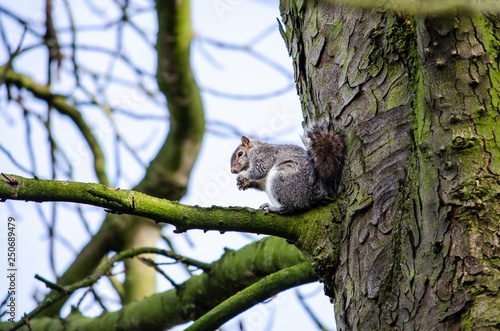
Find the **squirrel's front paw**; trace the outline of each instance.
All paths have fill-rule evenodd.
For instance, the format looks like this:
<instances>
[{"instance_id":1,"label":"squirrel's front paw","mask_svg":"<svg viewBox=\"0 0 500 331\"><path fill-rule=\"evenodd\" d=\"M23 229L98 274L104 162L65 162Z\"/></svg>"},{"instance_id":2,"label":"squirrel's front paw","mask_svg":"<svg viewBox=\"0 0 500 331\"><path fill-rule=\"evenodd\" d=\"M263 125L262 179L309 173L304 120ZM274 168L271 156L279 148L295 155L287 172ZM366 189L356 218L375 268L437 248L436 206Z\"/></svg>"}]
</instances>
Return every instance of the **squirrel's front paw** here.
<instances>
[{"instance_id":1,"label":"squirrel's front paw","mask_svg":"<svg viewBox=\"0 0 500 331\"><path fill-rule=\"evenodd\" d=\"M243 190L247 189L250 185L250 180L247 178L243 176L239 175L237 178L237 185L238 189Z\"/></svg>"},{"instance_id":2,"label":"squirrel's front paw","mask_svg":"<svg viewBox=\"0 0 500 331\"><path fill-rule=\"evenodd\" d=\"M264 210L265 214L268 214L270 211L270 205L269 203L265 203L263 204L258 208Z\"/></svg>"}]
</instances>

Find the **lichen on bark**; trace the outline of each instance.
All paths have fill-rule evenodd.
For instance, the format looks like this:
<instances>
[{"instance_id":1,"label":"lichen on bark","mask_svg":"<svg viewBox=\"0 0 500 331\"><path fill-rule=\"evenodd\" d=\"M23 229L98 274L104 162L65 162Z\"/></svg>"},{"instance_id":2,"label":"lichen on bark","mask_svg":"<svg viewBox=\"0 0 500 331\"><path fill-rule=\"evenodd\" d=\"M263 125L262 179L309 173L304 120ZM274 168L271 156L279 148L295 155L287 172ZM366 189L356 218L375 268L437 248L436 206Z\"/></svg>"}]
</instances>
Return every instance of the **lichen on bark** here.
<instances>
[{"instance_id":1,"label":"lichen on bark","mask_svg":"<svg viewBox=\"0 0 500 331\"><path fill-rule=\"evenodd\" d=\"M333 270L316 269L333 291L338 329L438 328L494 326L496 322L491 311L485 314L484 306L498 307L496 281L499 277L498 264L491 262L497 250L498 224L498 152L496 119L498 115L498 20L496 16L479 14L469 17L461 13L448 13L435 17L415 16L383 10L371 10L314 2L282 1L281 10L286 30L283 34L294 62L295 76L306 122L329 118L345 128L349 153L343 189L337 200L341 218L336 218L342 235L338 255L331 255Z\"/></svg>"}]
</instances>

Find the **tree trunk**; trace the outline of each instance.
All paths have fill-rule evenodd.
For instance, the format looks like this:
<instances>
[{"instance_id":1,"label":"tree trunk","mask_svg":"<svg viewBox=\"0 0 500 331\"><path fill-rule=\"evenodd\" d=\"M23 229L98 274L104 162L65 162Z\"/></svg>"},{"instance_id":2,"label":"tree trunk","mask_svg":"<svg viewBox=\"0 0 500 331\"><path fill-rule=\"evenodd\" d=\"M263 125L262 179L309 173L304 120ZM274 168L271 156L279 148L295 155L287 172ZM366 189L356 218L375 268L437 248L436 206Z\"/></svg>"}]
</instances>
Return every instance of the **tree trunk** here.
<instances>
[{"instance_id":1,"label":"tree trunk","mask_svg":"<svg viewBox=\"0 0 500 331\"><path fill-rule=\"evenodd\" d=\"M376 330L399 329L412 330L491 329L500 325L499 268L499 220L498 201L500 161L497 139L500 135L497 124L499 95L499 18L482 14L471 17L451 13L440 17L423 17L378 10L368 10L308 2L282 0L281 11L286 30L283 34L294 62L295 76L306 122L330 117L341 127L345 127L348 150L348 161L338 205L342 215L340 241L339 259L331 262L331 270L317 269L334 303L338 330Z\"/></svg>"}]
</instances>

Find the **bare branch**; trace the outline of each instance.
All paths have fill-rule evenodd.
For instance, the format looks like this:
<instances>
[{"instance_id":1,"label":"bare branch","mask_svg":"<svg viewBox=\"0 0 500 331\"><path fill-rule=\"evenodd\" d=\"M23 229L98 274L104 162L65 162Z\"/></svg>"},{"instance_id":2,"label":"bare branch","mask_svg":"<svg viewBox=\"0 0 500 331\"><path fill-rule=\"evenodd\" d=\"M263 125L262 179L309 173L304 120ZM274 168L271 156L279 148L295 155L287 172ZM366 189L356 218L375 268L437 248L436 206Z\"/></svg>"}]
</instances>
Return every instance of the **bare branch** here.
<instances>
[{"instance_id":1,"label":"bare branch","mask_svg":"<svg viewBox=\"0 0 500 331\"><path fill-rule=\"evenodd\" d=\"M317 317L313 310L312 310L306 302L304 297L297 288L295 292L299 302L303 308L316 325L317 326L319 330L326 331L331 331L325 327Z\"/></svg>"},{"instance_id":2,"label":"bare branch","mask_svg":"<svg viewBox=\"0 0 500 331\"><path fill-rule=\"evenodd\" d=\"M212 94L212 95L224 98L240 100L255 101L276 97L283 94L287 93L295 88L295 84L291 82L291 84L283 88L278 89L270 92L259 94L250 95L229 93L220 91L206 87L200 87L205 92Z\"/></svg>"},{"instance_id":3,"label":"bare branch","mask_svg":"<svg viewBox=\"0 0 500 331\"><path fill-rule=\"evenodd\" d=\"M8 9L1 6L0 7L0 11L15 20L19 23L25 27L25 29L37 37L41 39L43 39L43 33L41 33L37 31L32 28L28 21L22 18Z\"/></svg>"},{"instance_id":4,"label":"bare branch","mask_svg":"<svg viewBox=\"0 0 500 331\"><path fill-rule=\"evenodd\" d=\"M15 159L11 152L6 149L5 147L0 144L0 150L16 167L22 171L29 174L35 175L35 173L24 166Z\"/></svg>"},{"instance_id":5,"label":"bare branch","mask_svg":"<svg viewBox=\"0 0 500 331\"><path fill-rule=\"evenodd\" d=\"M254 38L248 43L243 45L237 44L232 44L219 41L210 38L197 35L197 40L201 42L218 48L235 51L243 52L267 65L285 76L286 78L293 79L292 71L288 68L284 67L271 58L253 49L254 43L262 39L266 35L271 33L270 29L268 28ZM279 27L274 26L274 31Z\"/></svg>"},{"instance_id":6,"label":"bare branch","mask_svg":"<svg viewBox=\"0 0 500 331\"><path fill-rule=\"evenodd\" d=\"M6 66L0 66L0 76L4 76L7 83L20 86L30 91L37 97L47 101L51 105L53 106L61 113L69 116L79 128L94 156L94 170L99 180L102 184L109 185L105 169L105 158L99 143L93 134L91 129L78 111L67 103L64 96L53 94L48 86L45 86L37 84L29 77L15 72L10 68Z\"/></svg>"}]
</instances>

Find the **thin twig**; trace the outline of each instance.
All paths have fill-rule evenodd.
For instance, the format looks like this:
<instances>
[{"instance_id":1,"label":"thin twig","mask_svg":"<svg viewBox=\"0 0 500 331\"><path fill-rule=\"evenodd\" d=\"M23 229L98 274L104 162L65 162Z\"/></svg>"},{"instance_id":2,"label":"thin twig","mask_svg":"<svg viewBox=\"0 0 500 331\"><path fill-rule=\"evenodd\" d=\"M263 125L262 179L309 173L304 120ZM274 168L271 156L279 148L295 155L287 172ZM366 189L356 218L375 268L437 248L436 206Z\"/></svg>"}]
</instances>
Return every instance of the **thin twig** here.
<instances>
[{"instance_id":1,"label":"thin twig","mask_svg":"<svg viewBox=\"0 0 500 331\"><path fill-rule=\"evenodd\" d=\"M167 279L173 287L177 289L179 288L177 283L170 277L159 267L157 263L156 263L152 260L148 258L141 257L139 256L138 258L140 261L148 266L152 267L159 273Z\"/></svg>"},{"instance_id":2,"label":"thin twig","mask_svg":"<svg viewBox=\"0 0 500 331\"><path fill-rule=\"evenodd\" d=\"M62 293L66 292L66 291L65 287L62 286L55 283L51 282L43 277L37 274L35 275L35 279L37 279L43 282L46 286L47 287L58 292L62 292Z\"/></svg>"},{"instance_id":3,"label":"thin twig","mask_svg":"<svg viewBox=\"0 0 500 331\"><path fill-rule=\"evenodd\" d=\"M167 236L163 235L161 235L161 237L165 242L169 248L172 253L177 254L177 250L176 250L174 245L172 241ZM194 274L192 272L186 264L182 263L182 265L188 274L191 276Z\"/></svg>"},{"instance_id":4,"label":"thin twig","mask_svg":"<svg viewBox=\"0 0 500 331\"><path fill-rule=\"evenodd\" d=\"M291 69L283 66L271 58L257 51L253 48L254 44L250 43L244 44L234 44L222 42L208 37L197 35L197 39L201 42L205 43L214 47L233 51L242 52L258 60L263 63L272 68L283 75L287 78L292 79L293 75ZM263 33L269 33L268 28L264 32L258 35L251 40L261 40ZM279 29L277 27L273 30L277 31Z\"/></svg>"},{"instance_id":5,"label":"thin twig","mask_svg":"<svg viewBox=\"0 0 500 331\"><path fill-rule=\"evenodd\" d=\"M329 329L324 326L314 313L313 311L305 301L305 299L298 289L297 290L296 288L295 293L299 302L302 306L309 316L320 330L325 331L330 331Z\"/></svg>"},{"instance_id":6,"label":"thin twig","mask_svg":"<svg viewBox=\"0 0 500 331\"><path fill-rule=\"evenodd\" d=\"M0 149L14 165L14 166L18 168L22 171L26 173L30 174L34 176L34 172L25 167L18 162L14 157L6 148L1 145L0 144Z\"/></svg>"},{"instance_id":7,"label":"thin twig","mask_svg":"<svg viewBox=\"0 0 500 331\"><path fill-rule=\"evenodd\" d=\"M25 27L28 31L36 36L36 37L43 38L43 34L36 31L32 28L27 20L23 19L16 14L9 10L4 7L0 6L0 11L9 16Z\"/></svg>"},{"instance_id":8,"label":"thin twig","mask_svg":"<svg viewBox=\"0 0 500 331\"><path fill-rule=\"evenodd\" d=\"M278 89L274 91L269 92L260 94L246 95L248 94L236 94L224 92L213 89L206 87L199 87L203 91L209 93L215 96L223 98L240 100L253 101L257 101L271 98L276 97L291 91L295 88L295 83L291 83L291 84L283 88Z\"/></svg>"},{"instance_id":9,"label":"thin twig","mask_svg":"<svg viewBox=\"0 0 500 331\"><path fill-rule=\"evenodd\" d=\"M28 317L26 313L24 313L23 317L27 327L29 331L32 331L32 328L29 321Z\"/></svg>"}]
</instances>

